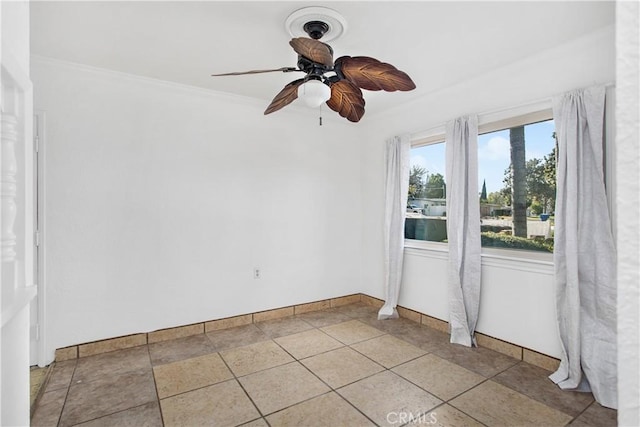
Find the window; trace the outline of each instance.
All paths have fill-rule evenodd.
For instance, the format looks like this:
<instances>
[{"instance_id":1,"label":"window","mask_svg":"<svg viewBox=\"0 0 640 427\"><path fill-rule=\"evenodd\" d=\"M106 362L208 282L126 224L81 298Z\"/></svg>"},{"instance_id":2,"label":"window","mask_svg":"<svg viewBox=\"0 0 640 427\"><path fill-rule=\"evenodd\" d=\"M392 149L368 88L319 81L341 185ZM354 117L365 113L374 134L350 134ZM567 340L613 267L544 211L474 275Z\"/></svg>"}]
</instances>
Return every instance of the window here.
<instances>
[{"instance_id":1,"label":"window","mask_svg":"<svg viewBox=\"0 0 640 427\"><path fill-rule=\"evenodd\" d=\"M515 126L502 130L481 134L478 138L478 159L482 246L499 248L531 250L553 252L553 239L556 186L556 143L553 119L540 122Z\"/></svg>"},{"instance_id":2,"label":"window","mask_svg":"<svg viewBox=\"0 0 640 427\"><path fill-rule=\"evenodd\" d=\"M551 253L553 249L554 217L556 189L556 148L555 129L550 110L541 110L534 113L480 124L478 140L478 194L480 205L482 247L489 248L523 250ZM447 243L446 216L445 147L443 134L425 139L411 150L409 190L405 226L405 239Z\"/></svg>"},{"instance_id":3,"label":"window","mask_svg":"<svg viewBox=\"0 0 640 427\"><path fill-rule=\"evenodd\" d=\"M409 239L438 242L446 242L447 237L446 222L445 144L441 141L436 143L412 148L411 153L409 191L405 227L405 238Z\"/></svg>"}]
</instances>

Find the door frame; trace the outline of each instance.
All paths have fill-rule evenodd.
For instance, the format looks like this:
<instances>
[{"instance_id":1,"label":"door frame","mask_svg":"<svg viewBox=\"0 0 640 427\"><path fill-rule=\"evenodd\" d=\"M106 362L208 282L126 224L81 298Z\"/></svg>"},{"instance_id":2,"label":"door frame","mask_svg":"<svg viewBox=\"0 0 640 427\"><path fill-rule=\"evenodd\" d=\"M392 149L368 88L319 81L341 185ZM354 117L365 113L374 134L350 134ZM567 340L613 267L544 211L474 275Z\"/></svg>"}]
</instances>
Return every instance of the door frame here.
<instances>
[{"instance_id":1,"label":"door frame","mask_svg":"<svg viewBox=\"0 0 640 427\"><path fill-rule=\"evenodd\" d=\"M36 315L32 319L36 323L31 325L31 345L36 345L35 362L38 366L43 367L52 363L55 357L55 349L50 348L47 331L47 293L45 245L46 237L45 203L46 185L45 179L46 167L45 159L46 147L46 111L34 108L34 230L36 234L34 238L34 277L37 288L37 295L35 307Z\"/></svg>"}]
</instances>

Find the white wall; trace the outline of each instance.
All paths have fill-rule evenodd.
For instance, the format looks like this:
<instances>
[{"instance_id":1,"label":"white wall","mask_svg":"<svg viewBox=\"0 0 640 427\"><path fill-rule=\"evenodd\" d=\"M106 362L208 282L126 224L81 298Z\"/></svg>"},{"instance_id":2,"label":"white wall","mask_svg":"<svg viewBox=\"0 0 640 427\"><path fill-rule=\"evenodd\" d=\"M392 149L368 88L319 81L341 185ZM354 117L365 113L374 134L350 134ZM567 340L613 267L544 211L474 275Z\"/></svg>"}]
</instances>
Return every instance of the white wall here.
<instances>
[{"instance_id":1,"label":"white wall","mask_svg":"<svg viewBox=\"0 0 640 427\"><path fill-rule=\"evenodd\" d=\"M384 139L400 133L418 133L443 125L446 121L465 114L494 112L544 100L563 92L597 83L607 83L615 81L615 44L613 27L606 27L600 31L530 57L524 60L479 76L462 84L442 89L381 117L370 120L367 130L369 149L363 152L362 182L363 200L380 200L365 207L363 241L363 285L367 293L382 298L383 294L382 248L383 188ZM483 258L481 306L477 331L557 357L561 354L555 324L554 287L552 270L549 265L523 267L521 263ZM446 254L439 251L405 250L404 275L399 304L444 320L448 319L446 280Z\"/></svg>"},{"instance_id":2,"label":"white wall","mask_svg":"<svg viewBox=\"0 0 640 427\"><path fill-rule=\"evenodd\" d=\"M84 342L247 313L360 292L361 255L359 142L357 126L329 119L320 128L316 111L292 107L264 117L265 103L33 57L32 64L36 108L45 112L46 218L45 237L49 338L52 349ZM261 268L262 279L253 279L253 267Z\"/></svg>"}]
</instances>

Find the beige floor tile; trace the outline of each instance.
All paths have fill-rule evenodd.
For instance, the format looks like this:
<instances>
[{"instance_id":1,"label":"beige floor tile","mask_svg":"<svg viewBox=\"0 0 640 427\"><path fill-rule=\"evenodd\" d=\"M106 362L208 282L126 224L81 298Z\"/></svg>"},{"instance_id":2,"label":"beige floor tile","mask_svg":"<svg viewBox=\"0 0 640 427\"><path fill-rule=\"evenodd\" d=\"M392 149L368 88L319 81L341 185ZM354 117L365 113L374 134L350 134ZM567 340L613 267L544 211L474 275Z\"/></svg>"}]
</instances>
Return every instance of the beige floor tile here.
<instances>
[{"instance_id":1,"label":"beige floor tile","mask_svg":"<svg viewBox=\"0 0 640 427\"><path fill-rule=\"evenodd\" d=\"M212 353L216 351L212 343L207 336L203 334L199 334L181 338L153 343L148 345L151 361L154 366L178 361Z\"/></svg>"},{"instance_id":2,"label":"beige floor tile","mask_svg":"<svg viewBox=\"0 0 640 427\"><path fill-rule=\"evenodd\" d=\"M341 347L344 345L316 328L311 330L275 339L276 342L297 359L301 359L328 351Z\"/></svg>"},{"instance_id":3,"label":"beige floor tile","mask_svg":"<svg viewBox=\"0 0 640 427\"><path fill-rule=\"evenodd\" d=\"M158 402L154 401L143 405L113 414L83 423L77 425L84 427L111 427L115 426L122 427L162 427L162 420Z\"/></svg>"},{"instance_id":4,"label":"beige floor tile","mask_svg":"<svg viewBox=\"0 0 640 427\"><path fill-rule=\"evenodd\" d=\"M441 399L446 401L475 386L486 379L482 376L432 354L429 354L401 365L394 368L393 371L406 379L431 393Z\"/></svg>"},{"instance_id":5,"label":"beige floor tile","mask_svg":"<svg viewBox=\"0 0 640 427\"><path fill-rule=\"evenodd\" d=\"M30 368L30 405L32 408L35 402L38 397L44 390L45 383L50 372L51 366L41 368L36 366Z\"/></svg>"},{"instance_id":6,"label":"beige floor tile","mask_svg":"<svg viewBox=\"0 0 640 427\"><path fill-rule=\"evenodd\" d=\"M328 387L306 369L298 362L294 362L266 370L264 370L238 379L261 413L266 415L329 391Z\"/></svg>"},{"instance_id":7,"label":"beige floor tile","mask_svg":"<svg viewBox=\"0 0 640 427\"><path fill-rule=\"evenodd\" d=\"M560 390L548 379L549 372L486 348L468 348L450 344L448 334L402 319L378 321L372 306L352 304L222 330L206 329L208 333L77 359L77 345L70 360L56 362L46 382L46 389L35 405L31 426L170 426L233 425L249 427L288 426L304 427L377 425L411 426L490 426L565 425L575 417L571 426L598 427L615 425L617 412L598 405L590 393L579 394ZM252 323L252 314L241 318Z\"/></svg>"},{"instance_id":8,"label":"beige floor tile","mask_svg":"<svg viewBox=\"0 0 640 427\"><path fill-rule=\"evenodd\" d=\"M356 320L349 321L321 328L325 332L334 338L347 345L373 338L384 334L384 332L363 323L363 322Z\"/></svg>"},{"instance_id":9,"label":"beige floor tile","mask_svg":"<svg viewBox=\"0 0 640 427\"><path fill-rule=\"evenodd\" d=\"M453 406L489 426L563 426L572 420L571 416L551 408L524 395L492 381L487 381L449 402Z\"/></svg>"},{"instance_id":10,"label":"beige floor tile","mask_svg":"<svg viewBox=\"0 0 640 427\"><path fill-rule=\"evenodd\" d=\"M336 308L337 311L346 315L352 318L377 318L378 308L362 303L355 303L341 306Z\"/></svg>"},{"instance_id":11,"label":"beige floor tile","mask_svg":"<svg viewBox=\"0 0 640 427\"><path fill-rule=\"evenodd\" d=\"M408 425L414 427L427 425L433 427L483 427L483 424L447 404L444 404L427 413L414 418Z\"/></svg>"},{"instance_id":12,"label":"beige floor tile","mask_svg":"<svg viewBox=\"0 0 640 427\"><path fill-rule=\"evenodd\" d=\"M224 382L161 400L160 403L165 427L180 426L233 426L257 419L261 416L235 379Z\"/></svg>"},{"instance_id":13,"label":"beige floor tile","mask_svg":"<svg viewBox=\"0 0 640 427\"><path fill-rule=\"evenodd\" d=\"M220 382L233 378L233 376L231 372L217 353L211 354L154 367L154 373L158 395L160 399Z\"/></svg>"},{"instance_id":14,"label":"beige floor tile","mask_svg":"<svg viewBox=\"0 0 640 427\"><path fill-rule=\"evenodd\" d=\"M516 359L483 347L475 347L471 348L456 344L447 343L446 345L437 345L430 349L420 347L444 359L457 364L486 377L490 378L503 371L520 362L520 360Z\"/></svg>"},{"instance_id":15,"label":"beige floor tile","mask_svg":"<svg viewBox=\"0 0 640 427\"><path fill-rule=\"evenodd\" d=\"M450 338L448 334L424 325L414 324L412 325L407 325L407 327L399 327L391 332L395 336L408 342L430 353L442 346L450 346Z\"/></svg>"},{"instance_id":16,"label":"beige floor tile","mask_svg":"<svg viewBox=\"0 0 640 427\"><path fill-rule=\"evenodd\" d=\"M45 367L41 368L36 366L32 366L29 371L30 375L30 381L35 382L41 381L45 376L47 372L48 367Z\"/></svg>"},{"instance_id":17,"label":"beige floor tile","mask_svg":"<svg viewBox=\"0 0 640 427\"><path fill-rule=\"evenodd\" d=\"M285 426L309 426L322 427L347 426L351 427L364 426L376 426L374 424L342 398L334 392L330 392L293 406L268 416L267 420L272 427Z\"/></svg>"},{"instance_id":18,"label":"beige floor tile","mask_svg":"<svg viewBox=\"0 0 640 427\"><path fill-rule=\"evenodd\" d=\"M72 383L85 382L92 381L99 378L123 374L142 369L151 369L151 364L148 350L146 346L140 346L128 349L119 350L78 359L73 376Z\"/></svg>"},{"instance_id":19,"label":"beige floor tile","mask_svg":"<svg viewBox=\"0 0 640 427\"><path fill-rule=\"evenodd\" d=\"M390 334L394 334L399 332L403 332L414 329L421 330L421 325L411 320L404 318L398 318L379 320L375 317L376 318L364 319L360 319L367 324Z\"/></svg>"},{"instance_id":20,"label":"beige floor tile","mask_svg":"<svg viewBox=\"0 0 640 427\"><path fill-rule=\"evenodd\" d=\"M337 388L382 371L384 368L349 347L344 347L307 358L300 361L316 375L332 387Z\"/></svg>"},{"instance_id":21,"label":"beige floor tile","mask_svg":"<svg viewBox=\"0 0 640 427\"><path fill-rule=\"evenodd\" d=\"M337 309L328 309L323 311L304 313L296 316L304 320L313 326L319 328L340 323L351 320L351 318L345 314L338 312Z\"/></svg>"},{"instance_id":22,"label":"beige floor tile","mask_svg":"<svg viewBox=\"0 0 640 427\"><path fill-rule=\"evenodd\" d=\"M72 377L74 373L78 359L69 360L60 362L56 362L52 369L51 375L46 385L46 391L50 391L62 388L68 388L71 382Z\"/></svg>"},{"instance_id":23,"label":"beige floor tile","mask_svg":"<svg viewBox=\"0 0 640 427\"><path fill-rule=\"evenodd\" d=\"M67 394L67 389L65 388L44 393L36 405L31 421L31 426L36 427L57 426L65 401Z\"/></svg>"},{"instance_id":24,"label":"beige floor tile","mask_svg":"<svg viewBox=\"0 0 640 427\"><path fill-rule=\"evenodd\" d=\"M402 425L397 422L400 417L407 419L412 416L415 418L427 413L443 402L442 401L390 371L385 371L364 379L340 389L336 391L378 425Z\"/></svg>"},{"instance_id":25,"label":"beige floor tile","mask_svg":"<svg viewBox=\"0 0 640 427\"><path fill-rule=\"evenodd\" d=\"M262 370L288 363L294 360L293 358L274 342L269 340L229 350L223 351L220 354L227 363L235 375L240 376L247 375Z\"/></svg>"},{"instance_id":26,"label":"beige floor tile","mask_svg":"<svg viewBox=\"0 0 640 427\"><path fill-rule=\"evenodd\" d=\"M594 427L617 426L617 411L612 409L601 406L598 402L593 402L582 414L575 419L569 427Z\"/></svg>"},{"instance_id":27,"label":"beige floor tile","mask_svg":"<svg viewBox=\"0 0 640 427\"><path fill-rule=\"evenodd\" d=\"M241 425L238 427L269 427L269 425L263 418L259 418L257 419Z\"/></svg>"},{"instance_id":28,"label":"beige floor tile","mask_svg":"<svg viewBox=\"0 0 640 427\"><path fill-rule=\"evenodd\" d=\"M222 330L215 330L206 334L214 345L217 351L227 350L233 348L245 346L256 343L269 340L269 336L264 333L255 324L250 324Z\"/></svg>"},{"instance_id":29,"label":"beige floor tile","mask_svg":"<svg viewBox=\"0 0 640 427\"><path fill-rule=\"evenodd\" d=\"M593 394L574 391L564 390L560 388L547 377L551 373L544 369L525 362L521 362L514 366L494 377L493 381L499 383L523 394L555 409L575 417L582 413L594 400Z\"/></svg>"},{"instance_id":30,"label":"beige floor tile","mask_svg":"<svg viewBox=\"0 0 640 427\"><path fill-rule=\"evenodd\" d=\"M382 335L382 336L354 344L351 347L361 353L387 368L391 368L400 364L416 358L426 353L425 351L402 340L389 335Z\"/></svg>"},{"instance_id":31,"label":"beige floor tile","mask_svg":"<svg viewBox=\"0 0 640 427\"><path fill-rule=\"evenodd\" d=\"M104 377L88 382L73 383L69 389L67 399L60 420L60 426L69 426L135 407L157 400L155 385L151 369L146 369L115 376L105 375Z\"/></svg>"},{"instance_id":32,"label":"beige floor tile","mask_svg":"<svg viewBox=\"0 0 640 427\"><path fill-rule=\"evenodd\" d=\"M293 334L311 329L314 327L300 318L292 316L286 317L286 318L262 321L255 324L258 328L270 337L275 338Z\"/></svg>"}]
</instances>

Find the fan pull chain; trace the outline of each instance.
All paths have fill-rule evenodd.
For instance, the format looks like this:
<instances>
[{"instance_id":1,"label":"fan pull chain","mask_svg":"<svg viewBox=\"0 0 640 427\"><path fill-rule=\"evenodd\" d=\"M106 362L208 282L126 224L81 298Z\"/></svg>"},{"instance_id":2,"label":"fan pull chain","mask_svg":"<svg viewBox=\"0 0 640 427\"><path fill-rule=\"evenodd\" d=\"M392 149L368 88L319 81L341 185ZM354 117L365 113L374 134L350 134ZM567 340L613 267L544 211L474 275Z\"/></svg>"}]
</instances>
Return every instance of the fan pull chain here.
<instances>
[{"instance_id":1,"label":"fan pull chain","mask_svg":"<svg viewBox=\"0 0 640 427\"><path fill-rule=\"evenodd\" d=\"M319 109L319 126L322 126L322 104L320 104Z\"/></svg>"}]
</instances>

